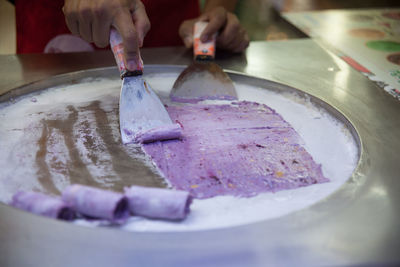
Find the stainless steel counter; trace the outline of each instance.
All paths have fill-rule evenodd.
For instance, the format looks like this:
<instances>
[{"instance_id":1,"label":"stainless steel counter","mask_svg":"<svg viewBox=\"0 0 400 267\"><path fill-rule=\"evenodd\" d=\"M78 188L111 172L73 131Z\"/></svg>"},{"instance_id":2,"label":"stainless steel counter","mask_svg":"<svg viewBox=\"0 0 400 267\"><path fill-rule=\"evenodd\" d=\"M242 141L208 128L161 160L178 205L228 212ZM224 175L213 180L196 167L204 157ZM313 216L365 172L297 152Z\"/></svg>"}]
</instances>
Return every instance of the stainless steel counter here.
<instances>
[{"instance_id":1,"label":"stainless steel counter","mask_svg":"<svg viewBox=\"0 0 400 267\"><path fill-rule=\"evenodd\" d=\"M400 121L400 102L388 95L366 78L333 55L325 51L309 39L279 42L252 42L245 55L228 56L222 53L217 62L226 68L286 84L318 97L339 110L348 118L358 132L361 142L361 159L355 172L348 182L332 195L309 208L275 219L238 227L209 231L169 233L136 233L104 228L86 228L29 214L0 204L0 266L304 266L395 265L400 265L400 228L397 223L400 218ZM112 66L114 62L111 53L106 51L86 54L0 56L0 95L11 97L13 88L58 74L98 67ZM188 64L191 60L191 52L181 48L143 49L143 57L146 64Z\"/></svg>"}]
</instances>

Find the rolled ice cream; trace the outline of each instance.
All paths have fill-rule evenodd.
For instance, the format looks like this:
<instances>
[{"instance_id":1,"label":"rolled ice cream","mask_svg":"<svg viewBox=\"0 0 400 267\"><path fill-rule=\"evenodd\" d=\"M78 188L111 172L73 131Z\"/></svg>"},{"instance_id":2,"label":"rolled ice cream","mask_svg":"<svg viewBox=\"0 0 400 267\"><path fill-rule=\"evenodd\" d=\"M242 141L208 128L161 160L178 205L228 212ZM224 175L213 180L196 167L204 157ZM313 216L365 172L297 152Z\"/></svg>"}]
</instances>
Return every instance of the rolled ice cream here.
<instances>
[{"instance_id":1,"label":"rolled ice cream","mask_svg":"<svg viewBox=\"0 0 400 267\"><path fill-rule=\"evenodd\" d=\"M82 185L75 184L67 187L62 193L62 200L72 207L78 212L86 216L113 221L116 222L122 221L129 216L128 199L121 193L114 192L105 190Z\"/></svg>"},{"instance_id":2,"label":"rolled ice cream","mask_svg":"<svg viewBox=\"0 0 400 267\"><path fill-rule=\"evenodd\" d=\"M73 209L59 198L51 196L36 192L30 192L20 191L13 195L10 205L17 208L36 214L56 219L66 220L69 221L75 219L75 213Z\"/></svg>"},{"instance_id":3,"label":"rolled ice cream","mask_svg":"<svg viewBox=\"0 0 400 267\"><path fill-rule=\"evenodd\" d=\"M129 205L131 212L135 215L146 217L159 219L180 220L184 219L190 211L190 206L192 199L188 192L182 191L158 188L153 188L137 186L132 186L125 189L125 194L129 201Z\"/></svg>"}]
</instances>

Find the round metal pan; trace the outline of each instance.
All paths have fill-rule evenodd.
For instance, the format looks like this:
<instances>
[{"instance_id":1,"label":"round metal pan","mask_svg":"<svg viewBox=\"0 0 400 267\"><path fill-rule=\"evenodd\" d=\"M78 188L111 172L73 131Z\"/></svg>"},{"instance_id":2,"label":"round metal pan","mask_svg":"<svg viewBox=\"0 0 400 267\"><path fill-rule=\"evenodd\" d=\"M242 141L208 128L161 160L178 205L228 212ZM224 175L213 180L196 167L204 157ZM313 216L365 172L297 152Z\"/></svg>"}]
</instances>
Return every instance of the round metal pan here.
<instances>
[{"instance_id":1,"label":"round metal pan","mask_svg":"<svg viewBox=\"0 0 400 267\"><path fill-rule=\"evenodd\" d=\"M362 151L361 146L362 142L359 137L356 130L348 119L335 108L320 99L295 88L268 80L262 79L231 71L227 71L232 80L238 83L245 84L274 91L281 93L294 92L302 97L307 98L315 105L325 110L345 125L353 135L359 147L359 151ZM116 68L101 68L99 69L93 69L60 75L54 77L16 88L1 96L0 101L13 101L17 98L32 92L45 89L56 86L73 84L78 83L82 80L88 78L110 78L116 76ZM78 242L89 242L84 249L92 250L91 245L97 242L91 238L80 238L88 233L92 233L93 229L87 229L77 226L66 225L65 223L50 220L26 213L14 210L9 207L3 207L11 213L14 213L22 218L28 224L24 227L39 227L41 231L48 229L47 224L54 225L58 231L64 231L63 228L69 229L71 239L77 238ZM223 257L225 262L236 263L236 257L247 261L251 254L247 255L247 251L240 251L244 248L241 244L244 240L237 240L238 244L234 245L238 251L234 253L229 252L229 255L218 255L233 245L230 240L236 236L238 232L248 231L244 229L255 229L259 228L265 230L261 222L252 226L248 226L222 230L218 231L211 231L218 235L225 233L225 237L218 241L220 247L214 251L216 257ZM146 75L168 73L178 73L184 69L184 66L152 65L146 67ZM204 233L190 233L184 234L180 233L176 234L183 243L174 245L177 250L184 250L191 246L194 246L197 242L189 245L185 239L191 240L193 238L203 240ZM158 234L154 233L125 233L124 235L132 237L120 242L137 242L136 235L144 240L158 238ZM101 237L103 233L107 236L112 233L118 236L120 235L119 231L101 228L98 228L94 230L99 232L96 239L106 241L105 237ZM153 244L149 241L146 241L149 251L146 253L153 253L152 244L155 252L160 243L156 242ZM104 266L108 265L113 257L113 251L107 260L108 264L101 263L100 266ZM40 245L48 244L46 235L44 235ZM55 236L52 229L48 238L60 238ZM132 169L130 173L136 173L143 176L139 170ZM65 242L60 240L60 244L56 245L61 248ZM206 243L215 242L214 238L210 238ZM115 250L115 248L110 247L108 253ZM170 234L160 234L160 236L166 237ZM146 249L141 244L139 250ZM152 177L141 177L144 179L152 179ZM115 185L116 189L124 185ZM192 254L199 248L193 248ZM107 242L105 242L103 249L107 247ZM185 256L183 261L189 261ZM34 223L36 220L38 220L39 225ZM249 242L248 237L243 237ZM205 247L201 249L206 250L209 248ZM126 246L132 248L132 244ZM149 254L147 260L151 259ZM171 240L175 240L175 235ZM117 261L120 259L113 259Z\"/></svg>"}]
</instances>

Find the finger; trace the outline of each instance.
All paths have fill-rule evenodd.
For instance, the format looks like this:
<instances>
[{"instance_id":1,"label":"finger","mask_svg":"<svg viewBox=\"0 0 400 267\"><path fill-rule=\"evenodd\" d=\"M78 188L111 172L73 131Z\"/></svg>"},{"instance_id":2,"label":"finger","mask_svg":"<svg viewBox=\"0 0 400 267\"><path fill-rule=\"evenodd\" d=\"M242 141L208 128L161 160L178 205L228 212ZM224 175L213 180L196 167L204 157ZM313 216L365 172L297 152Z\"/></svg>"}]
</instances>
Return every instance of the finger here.
<instances>
[{"instance_id":1,"label":"finger","mask_svg":"<svg viewBox=\"0 0 400 267\"><path fill-rule=\"evenodd\" d=\"M92 33L92 24L89 22L85 22L81 21L79 24L79 34L82 38L83 39L88 42L93 42Z\"/></svg>"},{"instance_id":2,"label":"finger","mask_svg":"<svg viewBox=\"0 0 400 267\"><path fill-rule=\"evenodd\" d=\"M237 32L234 39L229 43L228 44L225 48L226 49L232 51L233 51L238 48L241 43L244 39L245 33L246 33L244 29L240 29L239 32Z\"/></svg>"},{"instance_id":3,"label":"finger","mask_svg":"<svg viewBox=\"0 0 400 267\"><path fill-rule=\"evenodd\" d=\"M208 15L209 23L205 29L204 29L202 35L201 33L200 39L202 42L206 42L210 40L213 34L217 33L220 29L224 27L227 20L227 13L225 9L221 7L215 9L210 13Z\"/></svg>"},{"instance_id":4,"label":"finger","mask_svg":"<svg viewBox=\"0 0 400 267\"><path fill-rule=\"evenodd\" d=\"M182 39L186 48L191 48L193 45L193 36L186 36L183 38Z\"/></svg>"},{"instance_id":5,"label":"finger","mask_svg":"<svg viewBox=\"0 0 400 267\"><path fill-rule=\"evenodd\" d=\"M132 71L136 70L137 63L139 59L139 52L138 47L139 43L137 33L134 25L132 19L130 12L126 8L118 12L115 17L113 24L122 37L123 41L125 59L125 63L128 69Z\"/></svg>"},{"instance_id":6,"label":"finger","mask_svg":"<svg viewBox=\"0 0 400 267\"><path fill-rule=\"evenodd\" d=\"M65 3L62 9L63 13L64 13L65 19L67 26L71 32L71 33L75 35L79 35L79 28L78 19L77 8L78 6L76 1L71 0L69 1L65 1Z\"/></svg>"},{"instance_id":7,"label":"finger","mask_svg":"<svg viewBox=\"0 0 400 267\"><path fill-rule=\"evenodd\" d=\"M133 12L132 18L133 18L138 38L140 48L141 46L142 48L144 38L149 30L150 30L151 25L149 19L145 10L145 6L139 1L138 1L135 9Z\"/></svg>"},{"instance_id":8,"label":"finger","mask_svg":"<svg viewBox=\"0 0 400 267\"><path fill-rule=\"evenodd\" d=\"M93 15L88 1L81 1L78 8L79 12L78 13L79 29L79 33L82 38L88 42L93 42L92 29L92 27Z\"/></svg>"},{"instance_id":9,"label":"finger","mask_svg":"<svg viewBox=\"0 0 400 267\"><path fill-rule=\"evenodd\" d=\"M109 42L109 33L112 20L111 17L104 6L98 5L100 6L95 7L92 12L93 14L94 19L92 25L92 35L93 41L98 47L102 47L102 48L107 46Z\"/></svg>"},{"instance_id":10,"label":"finger","mask_svg":"<svg viewBox=\"0 0 400 267\"><path fill-rule=\"evenodd\" d=\"M234 42L238 37L241 38L240 32L241 28L240 23L236 16L232 14L228 14L228 17L226 25L223 30L220 34L217 39L217 45L218 45L223 48L226 47L230 46L232 42Z\"/></svg>"},{"instance_id":11,"label":"finger","mask_svg":"<svg viewBox=\"0 0 400 267\"><path fill-rule=\"evenodd\" d=\"M193 46L193 26L195 22L195 20L187 20L182 23L179 29L179 34L184 43L185 47L189 48Z\"/></svg>"},{"instance_id":12,"label":"finger","mask_svg":"<svg viewBox=\"0 0 400 267\"><path fill-rule=\"evenodd\" d=\"M101 47L102 48L106 47L109 43L109 34L111 22L111 20L104 20L96 18L93 23L92 26L93 41L97 47Z\"/></svg>"},{"instance_id":13,"label":"finger","mask_svg":"<svg viewBox=\"0 0 400 267\"><path fill-rule=\"evenodd\" d=\"M195 20L200 21L209 21L210 19L210 15L209 13L205 13L201 15Z\"/></svg>"},{"instance_id":14,"label":"finger","mask_svg":"<svg viewBox=\"0 0 400 267\"><path fill-rule=\"evenodd\" d=\"M75 18L77 17L65 16L66 23L68 28L71 32L73 34L79 36L79 24L77 19Z\"/></svg>"},{"instance_id":15,"label":"finger","mask_svg":"<svg viewBox=\"0 0 400 267\"><path fill-rule=\"evenodd\" d=\"M243 51L248 47L250 42L247 33L246 33L245 37L237 48L233 50L233 52L238 53Z\"/></svg>"},{"instance_id":16,"label":"finger","mask_svg":"<svg viewBox=\"0 0 400 267\"><path fill-rule=\"evenodd\" d=\"M228 46L224 47L224 49L230 51L234 51L240 44L242 40L241 39L243 38L235 38Z\"/></svg>"}]
</instances>

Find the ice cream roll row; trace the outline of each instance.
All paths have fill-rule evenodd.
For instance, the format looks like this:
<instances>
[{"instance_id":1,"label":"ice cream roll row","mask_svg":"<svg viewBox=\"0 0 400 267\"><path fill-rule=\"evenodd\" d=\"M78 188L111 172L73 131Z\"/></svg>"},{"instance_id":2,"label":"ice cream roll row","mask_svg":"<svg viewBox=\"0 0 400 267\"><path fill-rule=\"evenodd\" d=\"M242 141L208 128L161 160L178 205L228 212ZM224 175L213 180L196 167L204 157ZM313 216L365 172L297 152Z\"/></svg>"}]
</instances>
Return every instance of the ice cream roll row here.
<instances>
[{"instance_id":1,"label":"ice cream roll row","mask_svg":"<svg viewBox=\"0 0 400 267\"><path fill-rule=\"evenodd\" d=\"M174 220L183 220L189 212L192 199L188 192L157 188L151 188L136 186L125 188L125 194L110 191L82 185L75 184L67 187L62 193L61 198L47 195L35 192L19 192L14 195L10 205L23 210L48 217L65 220L72 220L76 217L76 212L90 218L102 219L117 223L123 223L130 215L148 217L148 218Z\"/></svg>"}]
</instances>

